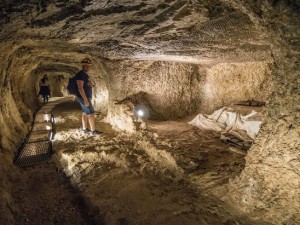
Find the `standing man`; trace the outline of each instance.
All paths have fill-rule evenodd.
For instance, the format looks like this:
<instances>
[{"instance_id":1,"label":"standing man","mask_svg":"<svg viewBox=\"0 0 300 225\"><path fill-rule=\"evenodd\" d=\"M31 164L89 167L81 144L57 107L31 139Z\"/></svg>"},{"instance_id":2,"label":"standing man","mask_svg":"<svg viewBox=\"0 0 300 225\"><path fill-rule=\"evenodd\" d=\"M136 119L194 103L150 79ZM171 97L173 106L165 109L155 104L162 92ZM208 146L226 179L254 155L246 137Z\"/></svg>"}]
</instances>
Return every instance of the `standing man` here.
<instances>
[{"instance_id":1,"label":"standing man","mask_svg":"<svg viewBox=\"0 0 300 225\"><path fill-rule=\"evenodd\" d=\"M82 70L77 73L75 77L78 88L79 93L76 97L82 108L82 127L83 133L87 133L90 131L93 136L94 135L98 135L103 133L104 132L97 131L95 128L95 121L94 110L91 102L92 96L92 92L93 84L90 79L88 73L90 70L92 66L92 61L88 58L84 58L81 62L82 66ZM89 121L90 129L90 130L87 127Z\"/></svg>"}]
</instances>

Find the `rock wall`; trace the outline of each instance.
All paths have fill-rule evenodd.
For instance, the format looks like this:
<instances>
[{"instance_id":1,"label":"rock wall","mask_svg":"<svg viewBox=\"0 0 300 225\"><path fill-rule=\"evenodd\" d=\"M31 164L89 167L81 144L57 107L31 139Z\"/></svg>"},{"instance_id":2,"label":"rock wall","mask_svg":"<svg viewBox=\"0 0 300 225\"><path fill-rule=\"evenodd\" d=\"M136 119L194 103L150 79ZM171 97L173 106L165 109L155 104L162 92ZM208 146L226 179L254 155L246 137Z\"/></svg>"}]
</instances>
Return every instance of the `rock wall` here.
<instances>
[{"instance_id":1,"label":"rock wall","mask_svg":"<svg viewBox=\"0 0 300 225\"><path fill-rule=\"evenodd\" d=\"M299 45L300 25L299 13L296 13L295 8L299 9L299 3L292 2L274 1L274 5L263 4L264 12L262 16L264 23L268 32L272 33L272 52L274 59L274 65L272 68L272 79L275 84L275 90L273 94L269 96L267 107L267 119L264 123L254 145L250 150L246 158L246 166L240 177L232 181L229 187L230 191L229 195L233 205L256 218L274 224L300 224L300 160L299 156L300 142L300 132L299 125L300 121L299 100L300 95L299 86L300 82L299 77L300 66L299 61L300 49Z\"/></svg>"},{"instance_id":2,"label":"rock wall","mask_svg":"<svg viewBox=\"0 0 300 225\"><path fill-rule=\"evenodd\" d=\"M220 63L207 68L207 73L201 96L202 100L201 111L208 113L210 113L217 109L230 104L239 102L237 101L253 100L265 102L268 96L272 93L274 86L272 79L271 72L272 60L267 61L240 63Z\"/></svg>"},{"instance_id":3,"label":"rock wall","mask_svg":"<svg viewBox=\"0 0 300 225\"><path fill-rule=\"evenodd\" d=\"M231 182L227 199L244 212L256 218L275 224L299 224L300 192L299 123L300 119L299 100L299 9L300 5L298 0L280 1L221 0L211 1L165 1L136 1L134 5L127 1L108 1L106 5L95 1L52 1L42 5L40 1L25 2L8 0L1 3L0 22L2 28L0 32L0 95L1 99L0 110L0 154L5 166L0 169L3 180L1 200L1 215L5 215L3 221L12 224L11 201L8 192L10 179L7 175L12 169L11 160L16 149L28 131L33 114L37 106L36 87L40 75L47 72L51 77L63 72L66 78L74 74L79 69L79 63L82 58L88 56L96 63L92 74L97 84L94 94L95 108L108 116L112 123L131 106L123 108L114 104L115 99L120 101L144 92L142 99L128 99L147 103L154 119L173 119L200 112L210 112L217 108L235 101L252 99L266 101L267 118L255 143L248 153L246 167L240 177ZM123 124L130 119L128 114Z\"/></svg>"},{"instance_id":4,"label":"rock wall","mask_svg":"<svg viewBox=\"0 0 300 225\"><path fill-rule=\"evenodd\" d=\"M123 61L116 63L108 63L111 72L107 83L110 95L109 96L110 101L108 111L109 121L117 127L132 130L133 124L129 125L130 118L119 119L127 113L129 117L134 115L133 108L140 105L145 106L149 112L149 118L163 120L176 119L199 113L210 113L215 110L229 104L244 100L250 100L265 101L270 94L273 87L271 77L271 60L267 61L242 63L220 63L213 65L201 65L173 62L149 61ZM116 102L133 103L129 106L115 104Z\"/></svg>"},{"instance_id":5,"label":"rock wall","mask_svg":"<svg viewBox=\"0 0 300 225\"><path fill-rule=\"evenodd\" d=\"M19 176L18 171L12 164L13 158L16 151L26 134L28 130L30 118L28 118L28 108L25 107L24 114L18 111L24 107L23 102L20 100L15 100L14 96L17 91L10 84L10 76L13 60L11 55L13 50L12 45L0 46L1 55L0 66L1 82L0 97L1 101L0 108L0 122L1 126L0 133L0 174L1 178L0 187L0 218L1 224L14 224L14 216L16 213L11 193L13 182L17 182L17 177ZM17 97L21 100L21 95Z\"/></svg>"}]
</instances>

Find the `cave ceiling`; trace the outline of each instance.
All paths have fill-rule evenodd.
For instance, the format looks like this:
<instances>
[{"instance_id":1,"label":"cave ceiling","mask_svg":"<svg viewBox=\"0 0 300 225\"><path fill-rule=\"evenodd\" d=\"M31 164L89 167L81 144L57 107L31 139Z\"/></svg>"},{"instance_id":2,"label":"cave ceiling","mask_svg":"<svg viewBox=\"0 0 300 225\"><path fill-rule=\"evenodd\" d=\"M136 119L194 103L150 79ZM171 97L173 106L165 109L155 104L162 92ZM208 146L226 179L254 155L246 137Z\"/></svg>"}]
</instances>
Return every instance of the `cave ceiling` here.
<instances>
[{"instance_id":1,"label":"cave ceiling","mask_svg":"<svg viewBox=\"0 0 300 225\"><path fill-rule=\"evenodd\" d=\"M268 38L264 29L244 7L229 0L199 1L168 0L164 1L156 0L146 1L106 0L102 1L90 0L73 1L69 0L55 0L45 1L41 0L19 1L6 0L1 2L0 22L2 29L0 33L1 43L12 40L24 47L46 51L49 55L41 54L37 57L50 57L58 52L68 52L87 53L105 58L114 59L158 60L173 61L179 61L193 63L204 63L212 61L260 61L270 57Z\"/></svg>"}]
</instances>

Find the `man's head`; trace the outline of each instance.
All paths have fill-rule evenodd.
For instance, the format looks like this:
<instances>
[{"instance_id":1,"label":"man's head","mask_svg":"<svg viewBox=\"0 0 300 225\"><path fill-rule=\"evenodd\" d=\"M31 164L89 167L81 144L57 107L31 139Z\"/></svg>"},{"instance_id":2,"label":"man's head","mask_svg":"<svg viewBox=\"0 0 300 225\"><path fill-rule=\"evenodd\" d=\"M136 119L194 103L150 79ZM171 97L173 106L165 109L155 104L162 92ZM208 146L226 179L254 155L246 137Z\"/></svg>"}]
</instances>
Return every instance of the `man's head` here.
<instances>
[{"instance_id":1,"label":"man's head","mask_svg":"<svg viewBox=\"0 0 300 225\"><path fill-rule=\"evenodd\" d=\"M82 70L86 72L88 72L90 69L92 65L92 61L88 58L84 58L81 62L82 66Z\"/></svg>"}]
</instances>

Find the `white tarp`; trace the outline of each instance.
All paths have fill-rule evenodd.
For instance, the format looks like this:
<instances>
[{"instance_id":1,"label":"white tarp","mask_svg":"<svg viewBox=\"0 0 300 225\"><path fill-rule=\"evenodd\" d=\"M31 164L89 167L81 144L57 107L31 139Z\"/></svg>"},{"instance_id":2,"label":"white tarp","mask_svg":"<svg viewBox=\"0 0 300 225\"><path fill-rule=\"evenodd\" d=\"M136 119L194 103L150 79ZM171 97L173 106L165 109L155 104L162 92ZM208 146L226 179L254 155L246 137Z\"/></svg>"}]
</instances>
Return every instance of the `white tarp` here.
<instances>
[{"instance_id":1,"label":"white tarp","mask_svg":"<svg viewBox=\"0 0 300 225\"><path fill-rule=\"evenodd\" d=\"M203 129L208 129L218 131L227 131L231 129L236 130L242 130L246 131L247 135L253 139L258 134L262 121L260 113L253 110L247 115L243 116L238 112L232 108L228 107L224 107L218 110L217 110L210 115L203 114L199 114L191 121L187 123Z\"/></svg>"}]
</instances>

